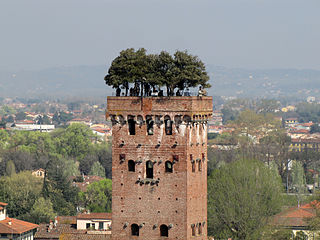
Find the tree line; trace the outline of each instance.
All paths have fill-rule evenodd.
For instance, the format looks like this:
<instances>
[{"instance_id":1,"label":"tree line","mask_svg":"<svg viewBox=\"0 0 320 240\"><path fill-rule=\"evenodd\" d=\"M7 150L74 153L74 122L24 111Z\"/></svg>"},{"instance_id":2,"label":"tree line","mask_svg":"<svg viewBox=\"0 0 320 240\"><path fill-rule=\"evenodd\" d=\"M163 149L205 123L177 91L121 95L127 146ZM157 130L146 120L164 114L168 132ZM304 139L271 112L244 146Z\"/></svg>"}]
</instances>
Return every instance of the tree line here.
<instances>
[{"instance_id":1,"label":"tree line","mask_svg":"<svg viewBox=\"0 0 320 240\"><path fill-rule=\"evenodd\" d=\"M204 63L196 56L190 54L186 51L177 51L172 55L165 51L163 51L159 54L147 54L145 49L143 48L136 50L130 48L120 52L120 55L113 60L108 70L108 74L104 78L107 85L117 89L117 95L120 95L121 89L124 89L124 96L150 96L152 91L158 91L163 93L160 87L166 86L166 91L168 96L173 96L176 89L182 90L186 88L199 86L200 85L205 88L211 87L209 83L208 84L209 77L206 71Z\"/></svg>"},{"instance_id":2,"label":"tree line","mask_svg":"<svg viewBox=\"0 0 320 240\"><path fill-rule=\"evenodd\" d=\"M72 185L72 176L91 175L96 175L106 178L111 178L111 147L109 143L98 140L89 127L81 124L73 124L64 129L62 128L49 133L16 131L8 132L4 130L0 130L0 201L8 202L8 214L12 217L16 217L30 221L35 222L52 219L53 215L75 215L78 207L84 206L93 211L103 210L104 211L110 211L111 201L108 197L105 197L104 202L99 198L101 187L91 187L91 194L81 193L78 188ZM46 174L44 179L38 178L31 175L31 171L40 168L45 169ZM104 179L108 182L107 187L102 194L111 196L111 179ZM101 201L101 209L96 209L97 201Z\"/></svg>"}]
</instances>

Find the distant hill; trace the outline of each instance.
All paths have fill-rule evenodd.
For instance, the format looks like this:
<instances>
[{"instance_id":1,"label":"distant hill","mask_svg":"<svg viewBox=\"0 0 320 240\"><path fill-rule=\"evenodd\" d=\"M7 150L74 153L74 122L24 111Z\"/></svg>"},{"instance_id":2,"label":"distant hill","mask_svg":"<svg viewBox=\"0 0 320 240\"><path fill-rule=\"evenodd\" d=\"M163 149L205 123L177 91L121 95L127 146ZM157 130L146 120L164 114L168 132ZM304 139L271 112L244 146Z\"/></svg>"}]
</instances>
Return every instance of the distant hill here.
<instances>
[{"instance_id":1,"label":"distant hill","mask_svg":"<svg viewBox=\"0 0 320 240\"><path fill-rule=\"evenodd\" d=\"M285 96L303 98L307 96L313 96L320 97L320 71L314 70L280 69L267 69L263 70L241 69L236 69L208 65L207 69L210 75L212 87L209 91L210 95L249 97L260 97L275 98ZM63 67L40 70L41 71L27 71L11 72L0 71L0 95L3 97L26 97L30 98L39 97L104 97L112 94L112 89L106 86L103 79L107 71L107 66L75 66L73 67Z\"/></svg>"},{"instance_id":2,"label":"distant hill","mask_svg":"<svg viewBox=\"0 0 320 240\"><path fill-rule=\"evenodd\" d=\"M213 82L212 87L209 91L210 94L217 95L247 97L264 97L268 98L289 97L305 98L307 96L315 96L320 97L320 71L314 70L281 69L267 69L261 70L235 69L213 66L208 66L207 69Z\"/></svg>"}]
</instances>

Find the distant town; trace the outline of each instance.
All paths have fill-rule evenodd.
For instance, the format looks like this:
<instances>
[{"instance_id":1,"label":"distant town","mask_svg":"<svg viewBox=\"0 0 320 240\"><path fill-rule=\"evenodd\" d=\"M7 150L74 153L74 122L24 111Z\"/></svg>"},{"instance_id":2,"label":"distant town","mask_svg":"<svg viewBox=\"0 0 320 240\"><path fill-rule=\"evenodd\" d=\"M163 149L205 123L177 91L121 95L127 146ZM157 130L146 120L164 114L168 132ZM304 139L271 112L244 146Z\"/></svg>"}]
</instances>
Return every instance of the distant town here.
<instances>
[{"instance_id":1,"label":"distant town","mask_svg":"<svg viewBox=\"0 0 320 240\"><path fill-rule=\"evenodd\" d=\"M53 101L34 99L5 98L1 100L0 116L1 132L0 209L2 213L0 220L0 231L2 235L33 237L35 239L77 239L81 236L87 239L111 239L111 157L112 121L106 121L106 102L78 100L74 101ZM318 216L313 208L317 209L318 203L315 199L320 187L319 175L320 167L318 160L320 144L320 101L315 97L309 96L303 101L268 99L247 99L224 97L217 97L213 99L212 119L207 122L208 176L208 201L217 201L210 198L211 187L210 180L216 169L222 169L238 159L240 153L259 160L275 169L281 181L286 200L272 215L272 225L281 231L290 229L289 236L293 232L301 236L313 234L309 223ZM208 236L217 231L210 221L216 215L208 211ZM5 227L20 226L21 232L6 233ZM15 191L24 194L29 185L33 197L26 199ZM24 190L18 187L23 182ZM79 138L73 143L74 136ZM33 180L27 174L33 175Z\"/></svg>"}]
</instances>

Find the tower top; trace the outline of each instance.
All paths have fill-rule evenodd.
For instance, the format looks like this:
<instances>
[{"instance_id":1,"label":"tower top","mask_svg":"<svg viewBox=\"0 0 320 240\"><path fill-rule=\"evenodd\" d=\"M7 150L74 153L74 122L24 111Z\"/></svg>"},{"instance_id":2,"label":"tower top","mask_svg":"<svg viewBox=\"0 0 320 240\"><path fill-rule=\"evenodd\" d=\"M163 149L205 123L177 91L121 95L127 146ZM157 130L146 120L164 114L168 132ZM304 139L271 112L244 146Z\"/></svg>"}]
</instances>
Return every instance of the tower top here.
<instances>
[{"instance_id":1,"label":"tower top","mask_svg":"<svg viewBox=\"0 0 320 240\"><path fill-rule=\"evenodd\" d=\"M109 96L107 99L107 109L106 116L109 120L112 116L125 115L141 115L156 114L160 115L173 113L183 115L189 115L191 119L196 118L200 118L209 119L212 114L213 105L211 96L204 96L200 97L194 96L190 96L182 97L184 96L172 97L113 97Z\"/></svg>"}]
</instances>

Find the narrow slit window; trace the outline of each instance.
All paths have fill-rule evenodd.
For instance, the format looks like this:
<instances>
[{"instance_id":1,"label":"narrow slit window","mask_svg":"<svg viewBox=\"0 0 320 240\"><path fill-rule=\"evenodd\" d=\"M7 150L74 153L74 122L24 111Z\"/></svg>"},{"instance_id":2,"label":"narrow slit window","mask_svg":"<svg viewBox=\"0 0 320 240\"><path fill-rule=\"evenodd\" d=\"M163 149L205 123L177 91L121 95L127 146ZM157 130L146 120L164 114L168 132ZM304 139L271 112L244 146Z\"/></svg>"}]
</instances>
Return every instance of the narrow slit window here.
<instances>
[{"instance_id":1,"label":"narrow slit window","mask_svg":"<svg viewBox=\"0 0 320 240\"><path fill-rule=\"evenodd\" d=\"M129 160L128 163L128 171L131 172L135 172L135 162L133 160Z\"/></svg>"},{"instance_id":2,"label":"narrow slit window","mask_svg":"<svg viewBox=\"0 0 320 240\"><path fill-rule=\"evenodd\" d=\"M153 178L153 162L151 161L147 161L146 164L146 178L154 179Z\"/></svg>"},{"instance_id":3,"label":"narrow slit window","mask_svg":"<svg viewBox=\"0 0 320 240\"><path fill-rule=\"evenodd\" d=\"M169 116L165 116L164 120L165 126L165 131L166 135L172 135L172 122Z\"/></svg>"},{"instance_id":4,"label":"narrow slit window","mask_svg":"<svg viewBox=\"0 0 320 240\"><path fill-rule=\"evenodd\" d=\"M198 163L198 171L201 172L202 170L202 164L201 159Z\"/></svg>"},{"instance_id":5,"label":"narrow slit window","mask_svg":"<svg viewBox=\"0 0 320 240\"><path fill-rule=\"evenodd\" d=\"M146 121L147 127L147 134L149 135L153 135L154 131L154 122L150 116L149 116Z\"/></svg>"},{"instance_id":6,"label":"narrow slit window","mask_svg":"<svg viewBox=\"0 0 320 240\"><path fill-rule=\"evenodd\" d=\"M201 235L202 233L202 227L201 223L199 223L198 230L198 234Z\"/></svg>"},{"instance_id":7,"label":"narrow slit window","mask_svg":"<svg viewBox=\"0 0 320 240\"><path fill-rule=\"evenodd\" d=\"M136 133L135 127L136 123L133 117L134 116L130 116L129 118L128 116L128 120L129 134L131 135L135 135Z\"/></svg>"},{"instance_id":8,"label":"narrow slit window","mask_svg":"<svg viewBox=\"0 0 320 240\"><path fill-rule=\"evenodd\" d=\"M172 162L168 161L166 161L165 164L165 172L168 173L172 173L173 171L173 166Z\"/></svg>"},{"instance_id":9,"label":"narrow slit window","mask_svg":"<svg viewBox=\"0 0 320 240\"><path fill-rule=\"evenodd\" d=\"M160 236L163 237L168 237L169 231L168 226L164 224L160 226Z\"/></svg>"},{"instance_id":10,"label":"narrow slit window","mask_svg":"<svg viewBox=\"0 0 320 240\"><path fill-rule=\"evenodd\" d=\"M125 154L120 154L119 157L120 162L124 162L125 160Z\"/></svg>"},{"instance_id":11,"label":"narrow slit window","mask_svg":"<svg viewBox=\"0 0 320 240\"><path fill-rule=\"evenodd\" d=\"M192 232L192 236L196 236L196 231L195 226L193 223L191 226Z\"/></svg>"},{"instance_id":12,"label":"narrow slit window","mask_svg":"<svg viewBox=\"0 0 320 240\"><path fill-rule=\"evenodd\" d=\"M192 166L192 172L195 172L195 160L194 162L193 157L191 153L190 155L190 159Z\"/></svg>"}]
</instances>

